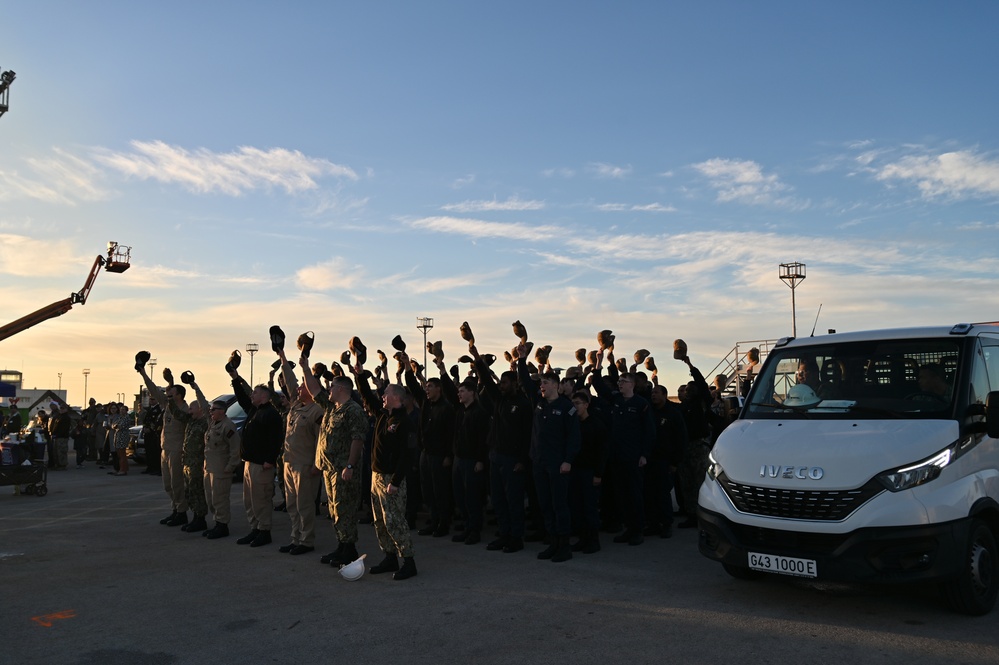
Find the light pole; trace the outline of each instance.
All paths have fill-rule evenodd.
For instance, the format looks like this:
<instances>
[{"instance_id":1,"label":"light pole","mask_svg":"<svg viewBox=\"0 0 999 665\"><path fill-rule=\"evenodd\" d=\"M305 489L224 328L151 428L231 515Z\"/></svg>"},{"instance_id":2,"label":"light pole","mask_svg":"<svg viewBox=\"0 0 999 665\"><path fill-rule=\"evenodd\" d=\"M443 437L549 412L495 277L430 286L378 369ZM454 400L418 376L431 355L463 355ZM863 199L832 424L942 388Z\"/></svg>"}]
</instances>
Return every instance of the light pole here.
<instances>
[{"instance_id":1,"label":"light pole","mask_svg":"<svg viewBox=\"0 0 999 665\"><path fill-rule=\"evenodd\" d=\"M427 337L428 331L434 327L433 318L425 317L417 317L417 329L422 331L424 344L423 343L424 359L424 368L426 368L428 359L427 354Z\"/></svg>"},{"instance_id":2,"label":"light pole","mask_svg":"<svg viewBox=\"0 0 999 665\"><path fill-rule=\"evenodd\" d=\"M88 381L89 375L91 370L88 368L84 368L82 372L85 378L85 394L83 403L86 404L88 400L87 399L87 391Z\"/></svg>"},{"instance_id":3,"label":"light pole","mask_svg":"<svg viewBox=\"0 0 999 665\"><path fill-rule=\"evenodd\" d=\"M806 267L804 263L796 262L792 263L783 263L779 265L780 273L780 279L786 283L791 288L792 296L792 335L796 338L796 316L795 291L797 284L806 279Z\"/></svg>"},{"instance_id":4,"label":"light pole","mask_svg":"<svg viewBox=\"0 0 999 665\"><path fill-rule=\"evenodd\" d=\"M61 384L62 376L62 372L59 372L58 375L58 390L62 391L61 390Z\"/></svg>"},{"instance_id":5,"label":"light pole","mask_svg":"<svg viewBox=\"0 0 999 665\"><path fill-rule=\"evenodd\" d=\"M259 345L255 343L248 343L246 346L246 350L250 355L251 359L250 368L251 369L250 376L250 382L251 389L253 386L253 363L254 355L259 349Z\"/></svg>"}]
</instances>

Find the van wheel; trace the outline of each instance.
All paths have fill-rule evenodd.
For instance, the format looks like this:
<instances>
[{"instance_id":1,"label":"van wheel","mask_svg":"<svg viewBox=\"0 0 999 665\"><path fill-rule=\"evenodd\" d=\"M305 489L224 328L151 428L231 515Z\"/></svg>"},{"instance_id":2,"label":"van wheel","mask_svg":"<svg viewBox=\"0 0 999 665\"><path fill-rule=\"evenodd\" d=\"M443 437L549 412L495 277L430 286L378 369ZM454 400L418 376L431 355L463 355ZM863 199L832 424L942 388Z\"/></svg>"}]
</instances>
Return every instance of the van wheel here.
<instances>
[{"instance_id":1,"label":"van wheel","mask_svg":"<svg viewBox=\"0 0 999 665\"><path fill-rule=\"evenodd\" d=\"M976 518L971 525L970 533L964 556L963 568L958 578L946 587L946 593L951 604L956 611L975 616L987 614L994 608L999 590L999 555L994 534L985 522Z\"/></svg>"},{"instance_id":2,"label":"van wheel","mask_svg":"<svg viewBox=\"0 0 999 665\"><path fill-rule=\"evenodd\" d=\"M723 563L722 565L725 571L734 578L742 580L757 580L763 577L764 573L760 571L752 570L747 567L734 565L733 564Z\"/></svg>"}]
</instances>

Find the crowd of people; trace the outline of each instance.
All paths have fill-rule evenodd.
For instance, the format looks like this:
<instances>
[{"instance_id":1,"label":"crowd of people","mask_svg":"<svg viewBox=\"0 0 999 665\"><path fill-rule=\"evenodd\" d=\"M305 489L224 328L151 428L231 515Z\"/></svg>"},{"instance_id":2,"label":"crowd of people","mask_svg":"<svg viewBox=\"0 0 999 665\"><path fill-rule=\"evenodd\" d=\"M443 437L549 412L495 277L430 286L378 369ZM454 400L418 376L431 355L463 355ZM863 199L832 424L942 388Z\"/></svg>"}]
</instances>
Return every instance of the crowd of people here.
<instances>
[{"instance_id":1,"label":"crowd of people","mask_svg":"<svg viewBox=\"0 0 999 665\"><path fill-rule=\"evenodd\" d=\"M240 428L226 415L227 402L208 403L192 372L184 372L177 384L168 368L163 389L146 373L147 351L136 355L136 365L156 406L145 415L147 456L154 457L153 438L160 444L159 468L172 510L160 523L215 539L229 536L231 482L242 461L243 505L251 530L235 542L253 548L271 545L275 490L280 487L291 524L290 541L278 549L293 556L313 552L320 496L324 489L338 546L319 561L339 567L357 560L358 524L371 521L384 557L369 570L403 580L417 575L413 534L474 546L486 539L486 550L517 553L531 540L546 544L536 557L562 563L577 553L600 552L600 531L615 533L614 542L638 547L648 536L672 537L675 493L683 528L696 526L697 493L707 467L709 448L736 411L721 395L725 377L716 377L713 388L692 363L681 340L674 343L674 359L685 364L691 377L672 400L647 349L637 351L632 365L614 355L614 335L608 330L598 334L599 350L576 350L577 365L563 371L550 365L551 346L534 347L520 321L513 326L521 341L504 355L509 366L497 374L496 356L480 353L467 322L460 327L469 351L458 360L469 368L446 367L441 342L427 344L439 376L431 376L408 354L401 336L391 340L397 367L393 381L385 352L378 350L373 372L367 369L367 347L355 336L337 363L310 362L313 333L299 336L297 362L287 359L283 330L271 327L271 346L277 356L269 383L251 386L239 375L240 353L235 350L224 367L247 418ZM490 505L496 520L495 536L484 539L486 505ZM430 518L421 527L416 516L425 508ZM187 385L195 394L189 404Z\"/></svg>"},{"instance_id":2,"label":"crowd of people","mask_svg":"<svg viewBox=\"0 0 999 665\"><path fill-rule=\"evenodd\" d=\"M111 475L124 476L128 473L127 448L129 440L129 429L136 423L126 404L115 402L102 404L91 398L88 406L77 413L64 402L51 401L48 411L40 407L26 424L16 403L10 405L7 412L0 420L0 438L9 434L24 435L29 431L32 435L42 437L45 448L44 455L36 457L44 462L49 470L61 471L69 468L69 448L72 441L76 468L82 468L87 460L96 462L103 468L112 466Z\"/></svg>"}]
</instances>

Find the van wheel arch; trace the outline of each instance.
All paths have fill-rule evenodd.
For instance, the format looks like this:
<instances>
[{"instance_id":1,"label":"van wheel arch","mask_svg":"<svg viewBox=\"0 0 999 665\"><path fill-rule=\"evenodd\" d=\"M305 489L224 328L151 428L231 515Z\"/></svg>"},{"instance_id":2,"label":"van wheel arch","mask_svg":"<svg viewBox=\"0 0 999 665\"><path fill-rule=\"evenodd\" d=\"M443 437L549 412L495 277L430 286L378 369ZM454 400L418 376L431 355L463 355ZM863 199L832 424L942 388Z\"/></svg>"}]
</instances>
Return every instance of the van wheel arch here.
<instances>
[{"instance_id":1,"label":"van wheel arch","mask_svg":"<svg viewBox=\"0 0 999 665\"><path fill-rule=\"evenodd\" d=\"M960 613L977 616L987 614L994 608L999 590L999 549L996 538L996 527L988 520L996 514L986 510L979 513L973 517L969 528L967 541L964 546L961 570L955 579L944 585L944 591L952 607Z\"/></svg>"}]
</instances>

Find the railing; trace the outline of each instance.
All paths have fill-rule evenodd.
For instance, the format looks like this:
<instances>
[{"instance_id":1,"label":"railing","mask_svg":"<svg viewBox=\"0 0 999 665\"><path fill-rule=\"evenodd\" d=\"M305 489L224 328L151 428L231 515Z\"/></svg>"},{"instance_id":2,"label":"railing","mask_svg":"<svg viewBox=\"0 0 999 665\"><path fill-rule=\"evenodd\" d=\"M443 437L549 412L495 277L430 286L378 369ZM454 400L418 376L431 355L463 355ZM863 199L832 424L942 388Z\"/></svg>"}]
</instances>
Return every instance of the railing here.
<instances>
[{"instance_id":1,"label":"railing","mask_svg":"<svg viewBox=\"0 0 999 665\"><path fill-rule=\"evenodd\" d=\"M722 396L737 396L739 383L737 379L740 368L744 366L743 360L747 352L752 348L758 348L760 352L760 362L762 363L771 349L777 343L777 339L738 341L725 357L709 372L704 374L706 381L711 384L715 376L719 374L726 376L726 386Z\"/></svg>"}]
</instances>

